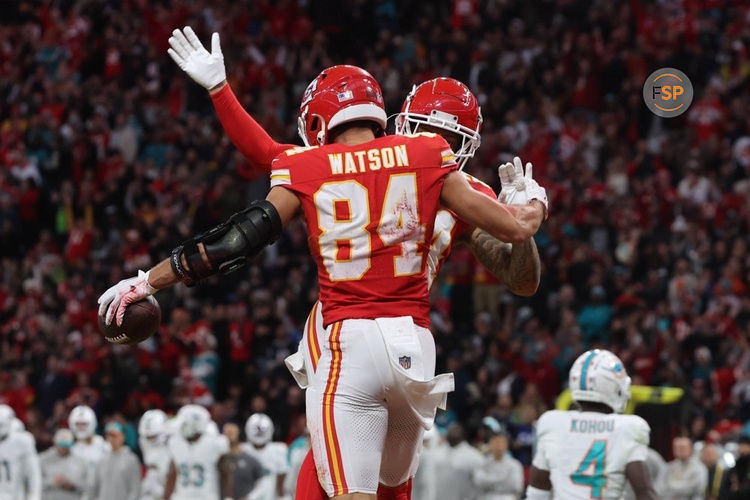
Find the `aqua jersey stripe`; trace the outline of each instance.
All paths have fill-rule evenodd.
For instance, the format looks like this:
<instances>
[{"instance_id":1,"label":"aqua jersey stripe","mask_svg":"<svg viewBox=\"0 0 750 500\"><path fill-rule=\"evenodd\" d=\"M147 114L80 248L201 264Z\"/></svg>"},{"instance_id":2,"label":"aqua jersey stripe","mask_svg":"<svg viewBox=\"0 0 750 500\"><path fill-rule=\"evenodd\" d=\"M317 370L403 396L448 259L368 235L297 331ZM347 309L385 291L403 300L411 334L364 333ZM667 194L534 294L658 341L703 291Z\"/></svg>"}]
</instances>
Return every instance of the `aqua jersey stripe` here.
<instances>
[{"instance_id":1,"label":"aqua jersey stripe","mask_svg":"<svg viewBox=\"0 0 750 500\"><path fill-rule=\"evenodd\" d=\"M580 390L586 390L586 376L588 368L593 358L597 354L596 350L593 350L585 360L583 364L580 382Z\"/></svg>"}]
</instances>

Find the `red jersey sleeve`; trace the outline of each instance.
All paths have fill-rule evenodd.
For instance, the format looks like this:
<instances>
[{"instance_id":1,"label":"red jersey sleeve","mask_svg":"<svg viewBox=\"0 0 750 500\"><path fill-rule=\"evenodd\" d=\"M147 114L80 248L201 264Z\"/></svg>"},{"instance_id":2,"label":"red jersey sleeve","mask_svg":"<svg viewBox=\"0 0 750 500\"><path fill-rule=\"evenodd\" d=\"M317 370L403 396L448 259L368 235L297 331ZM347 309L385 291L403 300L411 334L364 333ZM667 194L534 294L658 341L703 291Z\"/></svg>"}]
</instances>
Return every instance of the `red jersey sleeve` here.
<instances>
[{"instance_id":1,"label":"red jersey sleeve","mask_svg":"<svg viewBox=\"0 0 750 500\"><path fill-rule=\"evenodd\" d=\"M310 150L317 149L317 146L301 147L303 146L294 146L284 150L271 161L270 184L271 188L281 186L299 193L303 186L303 182L308 180L309 171L299 166L295 167L296 162L294 159L297 154ZM294 177L291 175L294 171Z\"/></svg>"},{"instance_id":2,"label":"red jersey sleeve","mask_svg":"<svg viewBox=\"0 0 750 500\"><path fill-rule=\"evenodd\" d=\"M489 185L465 172L462 172L473 189L488 196L493 200L497 200L497 196L494 191ZM464 234L471 226L454 215L457 222L453 227L451 238L454 241Z\"/></svg>"},{"instance_id":3,"label":"red jersey sleeve","mask_svg":"<svg viewBox=\"0 0 750 500\"><path fill-rule=\"evenodd\" d=\"M253 168L259 169L267 172L271 170L271 164L273 159L285 150L295 147L294 145L278 143L272 139L262 127L245 110L239 102L228 84L218 91L210 96L223 128L232 142L243 155Z\"/></svg>"},{"instance_id":4,"label":"red jersey sleeve","mask_svg":"<svg viewBox=\"0 0 750 500\"><path fill-rule=\"evenodd\" d=\"M449 145L442 136L430 133L421 133L417 135L424 136L429 141L430 147L439 153L440 157L440 163L442 168L447 168L450 170L457 170L458 166L455 155Z\"/></svg>"}]
</instances>

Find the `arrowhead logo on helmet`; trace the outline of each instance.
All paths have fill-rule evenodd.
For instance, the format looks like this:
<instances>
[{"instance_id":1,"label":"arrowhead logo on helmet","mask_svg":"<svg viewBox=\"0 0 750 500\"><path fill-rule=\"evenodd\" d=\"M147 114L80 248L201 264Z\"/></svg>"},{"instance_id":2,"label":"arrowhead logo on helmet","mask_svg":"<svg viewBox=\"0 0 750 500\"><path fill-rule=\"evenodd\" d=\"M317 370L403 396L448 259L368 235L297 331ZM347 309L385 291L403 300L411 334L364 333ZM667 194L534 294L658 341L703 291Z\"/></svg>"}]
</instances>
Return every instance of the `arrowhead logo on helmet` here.
<instances>
[{"instance_id":1,"label":"arrowhead logo on helmet","mask_svg":"<svg viewBox=\"0 0 750 500\"><path fill-rule=\"evenodd\" d=\"M455 79L442 77L426 81L412 89L403 104L401 111L396 118L396 134L414 134L426 126L456 135L459 144L453 144L448 135L436 130L430 130L440 133L452 146L461 170L469 158L473 157L481 142L480 132L482 123L481 109L476 98L467 86Z\"/></svg>"}]
</instances>

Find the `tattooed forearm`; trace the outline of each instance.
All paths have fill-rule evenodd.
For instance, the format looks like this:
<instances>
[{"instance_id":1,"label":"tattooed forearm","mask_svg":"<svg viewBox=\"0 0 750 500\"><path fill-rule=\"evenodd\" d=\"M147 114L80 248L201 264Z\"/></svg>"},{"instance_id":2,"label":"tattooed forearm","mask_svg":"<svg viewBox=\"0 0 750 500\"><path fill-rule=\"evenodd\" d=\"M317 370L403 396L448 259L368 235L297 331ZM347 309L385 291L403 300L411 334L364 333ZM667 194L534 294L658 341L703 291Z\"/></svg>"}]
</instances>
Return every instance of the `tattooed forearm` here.
<instances>
[{"instance_id":1,"label":"tattooed forearm","mask_svg":"<svg viewBox=\"0 0 750 500\"><path fill-rule=\"evenodd\" d=\"M484 231L477 228L471 234L469 245L473 253L484 267L491 273L505 283L513 293L523 296L529 296L535 293L540 281L541 267L537 248L532 237L519 244L513 245L499 241Z\"/></svg>"}]
</instances>

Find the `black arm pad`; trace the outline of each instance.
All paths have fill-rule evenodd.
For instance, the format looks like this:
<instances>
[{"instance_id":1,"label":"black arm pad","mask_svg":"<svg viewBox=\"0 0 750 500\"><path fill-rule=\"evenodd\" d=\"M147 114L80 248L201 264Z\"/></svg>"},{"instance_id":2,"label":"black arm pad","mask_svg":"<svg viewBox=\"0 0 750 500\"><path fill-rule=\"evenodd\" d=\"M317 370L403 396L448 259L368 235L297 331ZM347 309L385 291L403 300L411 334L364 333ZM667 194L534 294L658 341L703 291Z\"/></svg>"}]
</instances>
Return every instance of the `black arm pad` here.
<instances>
[{"instance_id":1,"label":"black arm pad","mask_svg":"<svg viewBox=\"0 0 750 500\"><path fill-rule=\"evenodd\" d=\"M189 285L219 272L226 274L243 266L248 258L256 255L266 246L276 241L280 235L282 227L280 217L275 207L267 200L252 202L249 207L231 216L228 220L209 230L194 237L175 249L170 260L173 271L183 281ZM202 242L209 264L205 263L198 247ZM182 265L181 257L185 256L186 266Z\"/></svg>"}]
</instances>

